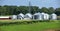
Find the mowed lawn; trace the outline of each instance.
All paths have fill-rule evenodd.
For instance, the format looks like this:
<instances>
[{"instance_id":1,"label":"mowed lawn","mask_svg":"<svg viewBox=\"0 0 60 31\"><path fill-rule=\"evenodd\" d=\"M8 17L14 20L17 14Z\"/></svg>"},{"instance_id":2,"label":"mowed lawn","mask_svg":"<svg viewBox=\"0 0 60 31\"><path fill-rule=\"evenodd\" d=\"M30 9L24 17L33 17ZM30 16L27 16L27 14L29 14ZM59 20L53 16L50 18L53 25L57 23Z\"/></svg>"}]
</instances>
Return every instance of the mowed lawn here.
<instances>
[{"instance_id":1,"label":"mowed lawn","mask_svg":"<svg viewBox=\"0 0 60 31\"><path fill-rule=\"evenodd\" d=\"M48 29L60 29L60 22L55 22L57 21L53 22L41 22L29 24L20 24L8 25L0 26L0 31L42 31Z\"/></svg>"}]
</instances>

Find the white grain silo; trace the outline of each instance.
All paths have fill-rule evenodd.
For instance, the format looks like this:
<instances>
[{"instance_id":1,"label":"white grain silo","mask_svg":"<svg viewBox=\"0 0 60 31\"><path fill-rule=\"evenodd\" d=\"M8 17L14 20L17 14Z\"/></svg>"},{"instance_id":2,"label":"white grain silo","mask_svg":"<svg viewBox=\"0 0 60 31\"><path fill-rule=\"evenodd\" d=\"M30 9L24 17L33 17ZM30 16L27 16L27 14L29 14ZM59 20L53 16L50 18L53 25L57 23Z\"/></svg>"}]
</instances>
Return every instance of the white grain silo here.
<instances>
[{"instance_id":1,"label":"white grain silo","mask_svg":"<svg viewBox=\"0 0 60 31\"><path fill-rule=\"evenodd\" d=\"M13 15L12 14L11 19L17 19L17 15Z\"/></svg>"},{"instance_id":2,"label":"white grain silo","mask_svg":"<svg viewBox=\"0 0 60 31\"><path fill-rule=\"evenodd\" d=\"M21 14L17 15L17 18L22 20L23 18L24 20L24 14L20 13Z\"/></svg>"},{"instance_id":3,"label":"white grain silo","mask_svg":"<svg viewBox=\"0 0 60 31\"><path fill-rule=\"evenodd\" d=\"M40 12L37 13L36 13L33 15L33 19L40 20L42 20L42 16Z\"/></svg>"},{"instance_id":4,"label":"white grain silo","mask_svg":"<svg viewBox=\"0 0 60 31\"><path fill-rule=\"evenodd\" d=\"M25 13L24 19L32 19L32 14L28 13L26 15Z\"/></svg>"},{"instance_id":5,"label":"white grain silo","mask_svg":"<svg viewBox=\"0 0 60 31\"><path fill-rule=\"evenodd\" d=\"M54 13L50 15L50 19L52 20L56 20L57 19L57 15Z\"/></svg>"}]
</instances>

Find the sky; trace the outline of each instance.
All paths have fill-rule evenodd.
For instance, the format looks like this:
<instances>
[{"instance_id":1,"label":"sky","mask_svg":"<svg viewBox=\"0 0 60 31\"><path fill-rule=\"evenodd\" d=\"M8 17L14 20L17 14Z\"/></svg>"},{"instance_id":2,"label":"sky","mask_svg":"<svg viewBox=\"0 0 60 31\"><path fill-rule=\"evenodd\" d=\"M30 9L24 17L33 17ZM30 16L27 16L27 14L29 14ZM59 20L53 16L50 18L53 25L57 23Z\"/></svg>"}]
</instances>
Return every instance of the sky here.
<instances>
[{"instance_id":1,"label":"sky","mask_svg":"<svg viewBox=\"0 0 60 31\"><path fill-rule=\"evenodd\" d=\"M24 6L29 6L29 1L30 1L32 6L38 6L39 8L46 7L48 8L49 7L59 8L60 6L60 0L0 0L0 5L11 5Z\"/></svg>"}]
</instances>

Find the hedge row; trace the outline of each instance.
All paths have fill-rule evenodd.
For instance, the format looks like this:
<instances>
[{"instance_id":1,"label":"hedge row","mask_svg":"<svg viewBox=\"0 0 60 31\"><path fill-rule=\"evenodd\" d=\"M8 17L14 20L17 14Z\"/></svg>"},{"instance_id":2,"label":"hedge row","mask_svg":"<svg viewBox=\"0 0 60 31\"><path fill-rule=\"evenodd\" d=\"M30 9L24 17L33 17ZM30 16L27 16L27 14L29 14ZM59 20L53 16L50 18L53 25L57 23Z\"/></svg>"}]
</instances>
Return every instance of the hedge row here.
<instances>
[{"instance_id":1,"label":"hedge row","mask_svg":"<svg viewBox=\"0 0 60 31\"><path fill-rule=\"evenodd\" d=\"M0 22L0 26L7 25L19 24L29 24L41 22L49 22L51 20L34 20L32 21L27 21L19 22L21 21L11 22Z\"/></svg>"}]
</instances>

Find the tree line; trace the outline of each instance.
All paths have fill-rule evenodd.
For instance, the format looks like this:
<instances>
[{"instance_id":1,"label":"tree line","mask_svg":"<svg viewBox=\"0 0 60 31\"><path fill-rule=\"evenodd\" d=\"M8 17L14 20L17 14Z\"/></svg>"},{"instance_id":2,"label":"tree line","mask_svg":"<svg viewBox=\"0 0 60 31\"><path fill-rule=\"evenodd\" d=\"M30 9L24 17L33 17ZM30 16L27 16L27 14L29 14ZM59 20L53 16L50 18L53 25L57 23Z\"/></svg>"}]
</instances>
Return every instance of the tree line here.
<instances>
[{"instance_id":1,"label":"tree line","mask_svg":"<svg viewBox=\"0 0 60 31\"><path fill-rule=\"evenodd\" d=\"M0 6L0 16L3 15L18 15L19 13L23 13L24 14L29 13L29 6L13 6L3 5L5 6ZM59 17L60 13L60 8L53 9L55 8L51 7L48 8L44 7L40 8L37 6L31 6L30 9L30 13L33 14L37 12L44 12L49 14L54 13L56 13Z\"/></svg>"}]
</instances>

